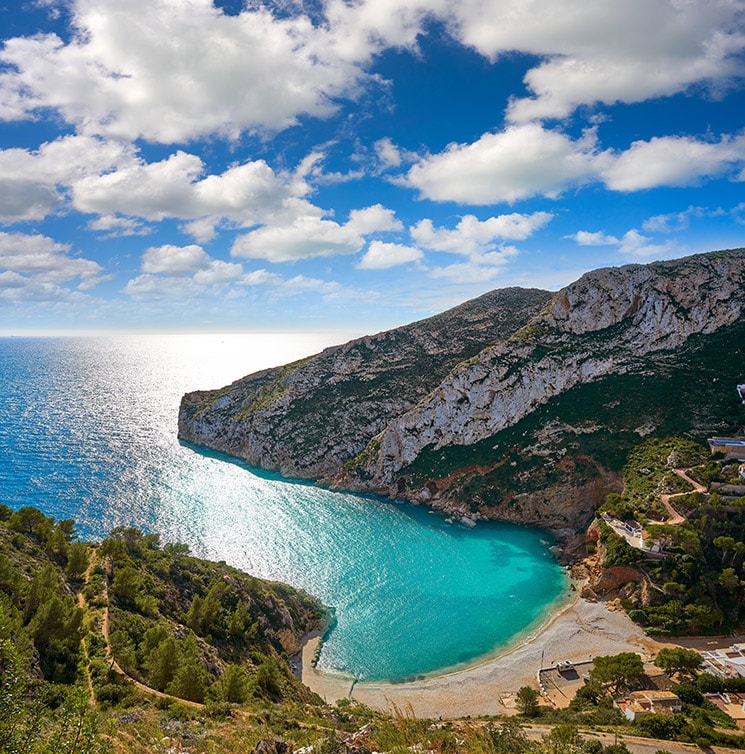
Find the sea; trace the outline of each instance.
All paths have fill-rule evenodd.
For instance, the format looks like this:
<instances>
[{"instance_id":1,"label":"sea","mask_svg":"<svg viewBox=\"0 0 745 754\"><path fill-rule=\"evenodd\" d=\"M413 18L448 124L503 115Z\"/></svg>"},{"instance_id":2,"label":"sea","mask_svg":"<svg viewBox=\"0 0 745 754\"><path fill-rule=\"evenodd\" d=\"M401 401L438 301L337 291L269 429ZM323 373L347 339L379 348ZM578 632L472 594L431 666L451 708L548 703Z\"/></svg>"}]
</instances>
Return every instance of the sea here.
<instances>
[{"instance_id":1,"label":"sea","mask_svg":"<svg viewBox=\"0 0 745 754\"><path fill-rule=\"evenodd\" d=\"M161 535L161 542L187 543L194 555L228 563L259 577L284 582L316 596L334 611L335 621L324 642L317 667L328 672L347 674L361 680L402 680L434 674L479 661L535 629L568 596L567 576L549 551L550 535L534 528L482 521L473 529L409 504L374 497L334 492L254 468L229 457L183 444L176 438L179 400L185 391L220 387L258 369L286 363L342 341L339 334L150 334L73 337L0 337L0 501L14 509L31 505L58 519L75 519L80 538L99 540L116 526L132 526Z\"/></svg>"}]
</instances>

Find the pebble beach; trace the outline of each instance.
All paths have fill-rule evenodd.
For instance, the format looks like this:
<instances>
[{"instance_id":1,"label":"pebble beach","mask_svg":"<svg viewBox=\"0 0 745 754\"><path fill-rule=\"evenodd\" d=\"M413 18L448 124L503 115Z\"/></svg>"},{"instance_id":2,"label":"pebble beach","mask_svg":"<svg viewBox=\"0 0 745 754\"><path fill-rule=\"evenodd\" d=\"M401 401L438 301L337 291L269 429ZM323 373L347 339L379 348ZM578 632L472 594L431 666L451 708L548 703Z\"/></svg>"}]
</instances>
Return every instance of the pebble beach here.
<instances>
[{"instance_id":1,"label":"pebble beach","mask_svg":"<svg viewBox=\"0 0 745 754\"><path fill-rule=\"evenodd\" d=\"M309 637L304 647L302 679L305 684L330 703L349 698L377 709L402 712L424 718L452 718L481 715L511 714L515 712L513 700L515 692L523 685L537 686L537 675L540 668L550 667L560 661L586 662L596 656L634 650L646 657L654 655L663 645L650 638L622 612L609 609L604 602L591 602L577 597L553 616L535 634L505 653L473 666L406 683L372 682L357 682L351 677L325 673L312 666L321 637L317 635Z\"/></svg>"}]
</instances>

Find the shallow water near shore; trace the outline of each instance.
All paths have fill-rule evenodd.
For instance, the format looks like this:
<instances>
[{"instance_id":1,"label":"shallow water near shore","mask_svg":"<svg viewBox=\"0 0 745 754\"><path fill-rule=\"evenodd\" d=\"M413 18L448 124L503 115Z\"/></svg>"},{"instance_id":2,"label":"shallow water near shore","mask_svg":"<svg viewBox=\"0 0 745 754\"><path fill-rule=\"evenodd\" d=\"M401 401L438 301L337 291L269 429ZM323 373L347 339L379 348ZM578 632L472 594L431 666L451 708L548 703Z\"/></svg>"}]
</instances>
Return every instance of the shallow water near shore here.
<instances>
[{"instance_id":1,"label":"shallow water near shore","mask_svg":"<svg viewBox=\"0 0 745 754\"><path fill-rule=\"evenodd\" d=\"M490 522L468 529L418 508L372 497L330 492L306 483L294 482L179 443L176 437L178 402L186 390L218 387L257 369L290 361L345 339L339 335L271 335L148 335L82 338L0 338L0 459L0 501L16 508L30 504L57 518L75 518L83 538L100 538L117 525L132 525L161 534L162 541L186 542L197 555L227 562L253 574L301 587L335 609L336 624L325 640L318 667L364 680L409 678L476 661L544 618L568 588L565 574L547 550L544 531Z\"/></svg>"}]
</instances>

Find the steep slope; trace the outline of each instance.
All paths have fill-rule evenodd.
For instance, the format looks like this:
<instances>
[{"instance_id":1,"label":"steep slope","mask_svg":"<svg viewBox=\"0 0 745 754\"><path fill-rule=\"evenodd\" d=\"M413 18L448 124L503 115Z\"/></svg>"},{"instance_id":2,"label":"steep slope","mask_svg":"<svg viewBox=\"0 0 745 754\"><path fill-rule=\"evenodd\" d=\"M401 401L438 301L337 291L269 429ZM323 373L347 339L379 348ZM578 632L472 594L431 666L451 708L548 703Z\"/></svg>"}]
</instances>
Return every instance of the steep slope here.
<instances>
[{"instance_id":1,"label":"steep slope","mask_svg":"<svg viewBox=\"0 0 745 754\"><path fill-rule=\"evenodd\" d=\"M201 703L208 697L216 701L247 702L254 698L262 707L269 701L314 701L311 693L294 678L286 653L297 651L305 634L326 625L326 612L317 600L286 585L259 579L226 565L189 556L185 545L168 544L161 548L158 534L144 534L135 528L119 527L98 544L78 542L73 520L56 521L35 508L25 507L15 511L0 503L0 751L30 751L29 747L4 748L3 714L11 711L4 679L10 665L36 692L35 714L44 714L47 704L56 708L64 691L73 687L84 671L88 679L91 702L134 704L139 696L130 679L179 698ZM114 671L108 651L109 636L112 655L129 679ZM232 676L232 693L225 696Z\"/></svg>"},{"instance_id":2,"label":"steep slope","mask_svg":"<svg viewBox=\"0 0 745 754\"><path fill-rule=\"evenodd\" d=\"M745 370L745 321L741 321L709 336L695 335L681 348L640 358L634 369L622 374L610 374L590 383L578 385L544 404L513 425L470 445L428 446L419 453L415 461L400 471L395 485L377 491L395 490L395 496L446 510L570 530L585 525L609 491L619 492L622 486L621 473L628 452L645 438L684 435L700 441L713 434L729 435L745 424L745 413L735 389ZM371 482L349 475L343 486L370 491Z\"/></svg>"},{"instance_id":3,"label":"steep slope","mask_svg":"<svg viewBox=\"0 0 745 754\"><path fill-rule=\"evenodd\" d=\"M513 288L491 292L429 319L324 350L321 354L289 365L256 373L219 390L193 392L183 397L179 415L179 438L244 459L250 463L297 477L318 478L335 474L344 462L358 454L389 421L409 409L436 387L456 364L479 353L484 348L509 336L540 310L550 297L548 292Z\"/></svg>"},{"instance_id":4,"label":"steep slope","mask_svg":"<svg viewBox=\"0 0 745 754\"><path fill-rule=\"evenodd\" d=\"M183 438L292 475L317 478L333 486L412 500L444 510L539 524L562 530L584 525L609 491L618 490L625 453L643 437L676 433L700 439L714 432L732 431L743 418L733 386L745 378L742 345L745 341L745 249L698 255L678 260L594 271L550 297L539 291L496 291L429 320L331 349L303 362L249 376L222 390L189 394L182 401L178 428Z\"/></svg>"},{"instance_id":5,"label":"steep slope","mask_svg":"<svg viewBox=\"0 0 745 754\"><path fill-rule=\"evenodd\" d=\"M545 311L505 342L483 350L477 357L458 366L423 402L393 421L335 481L342 486L380 492L448 508L463 502L485 514L560 527L580 523L616 484L608 459L630 443L611 431L594 451L589 437L600 437L614 406L632 399L638 411L616 427L617 432L658 433L682 409L679 432L695 431L696 400L706 404L712 385L720 392L729 388L710 382L712 360L731 373L730 387L739 380L743 362L731 359L743 336L741 320L745 303L745 252L736 249L645 266L638 265L594 271L556 294ZM693 386L703 372L709 381L685 402L681 374ZM722 417L706 409L703 433L710 432ZM589 436L572 444L586 447L585 453L572 453L568 435ZM672 379L683 390L666 395L664 382ZM708 362L701 361L708 347Z\"/></svg>"}]
</instances>

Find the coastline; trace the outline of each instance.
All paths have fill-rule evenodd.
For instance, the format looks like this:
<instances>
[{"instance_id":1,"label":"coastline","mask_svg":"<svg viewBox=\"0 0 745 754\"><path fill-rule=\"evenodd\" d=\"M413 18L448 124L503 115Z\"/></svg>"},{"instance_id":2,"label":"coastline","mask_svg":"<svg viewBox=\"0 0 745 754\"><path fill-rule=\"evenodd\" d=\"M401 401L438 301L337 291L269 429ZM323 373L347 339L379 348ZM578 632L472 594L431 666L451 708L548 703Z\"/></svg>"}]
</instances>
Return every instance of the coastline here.
<instances>
[{"instance_id":1,"label":"coastline","mask_svg":"<svg viewBox=\"0 0 745 754\"><path fill-rule=\"evenodd\" d=\"M373 681L357 682L353 677L322 672L311 665L322 639L317 631L305 638L302 656L302 681L313 691L330 703L349 698L374 708L391 712L398 710L424 718L452 718L481 715L514 714L514 694L523 685L535 686L539 668L552 666L559 661L586 662L596 656L631 651L652 655L665 645L649 637L621 611L610 610L604 602L589 602L578 595L559 609L536 631L513 647L476 665L448 671L416 681L397 683Z\"/></svg>"}]
</instances>

